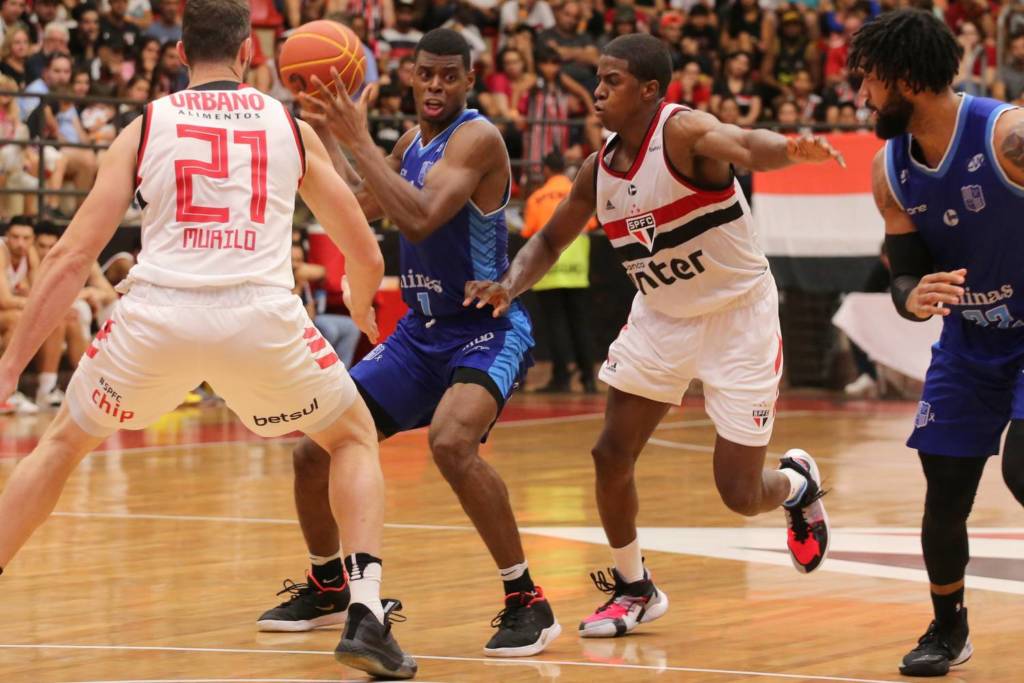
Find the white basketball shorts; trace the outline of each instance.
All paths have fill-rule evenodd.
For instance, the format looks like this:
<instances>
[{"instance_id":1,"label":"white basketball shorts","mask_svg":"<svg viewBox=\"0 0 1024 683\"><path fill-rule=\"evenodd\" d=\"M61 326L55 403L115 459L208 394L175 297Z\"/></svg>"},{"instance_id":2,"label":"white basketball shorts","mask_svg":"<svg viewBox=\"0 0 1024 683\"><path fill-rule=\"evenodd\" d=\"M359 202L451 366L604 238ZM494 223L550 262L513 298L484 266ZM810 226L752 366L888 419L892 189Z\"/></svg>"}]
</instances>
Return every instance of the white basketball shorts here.
<instances>
[{"instance_id":1,"label":"white basketball shorts","mask_svg":"<svg viewBox=\"0 0 1024 683\"><path fill-rule=\"evenodd\" d=\"M294 431L317 432L328 428L352 403L358 395L354 384L329 343L316 331L298 297L283 288L247 285L220 288L172 289L134 282L90 345L70 383L66 398L71 416L83 430L100 438L120 429L142 429L177 407L188 392L206 380L251 431L269 438Z\"/></svg>"},{"instance_id":2,"label":"white basketball shorts","mask_svg":"<svg viewBox=\"0 0 1024 683\"><path fill-rule=\"evenodd\" d=\"M722 311L691 318L676 318L648 309L641 294L636 295L627 323L609 349L608 356L600 371L600 379L618 390L660 402L679 405L692 378L699 378L703 383L706 409L721 437L740 445L765 446L770 440L783 361L776 286L769 272L751 291L741 296Z\"/></svg>"}]
</instances>

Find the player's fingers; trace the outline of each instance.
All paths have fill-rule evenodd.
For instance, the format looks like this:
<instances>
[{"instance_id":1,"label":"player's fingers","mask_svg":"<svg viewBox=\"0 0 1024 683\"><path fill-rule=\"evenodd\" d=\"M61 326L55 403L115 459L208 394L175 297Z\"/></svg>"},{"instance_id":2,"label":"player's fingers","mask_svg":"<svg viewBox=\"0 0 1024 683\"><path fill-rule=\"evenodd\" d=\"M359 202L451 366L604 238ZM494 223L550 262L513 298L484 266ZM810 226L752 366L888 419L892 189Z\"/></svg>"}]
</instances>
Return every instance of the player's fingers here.
<instances>
[{"instance_id":1,"label":"player's fingers","mask_svg":"<svg viewBox=\"0 0 1024 683\"><path fill-rule=\"evenodd\" d=\"M317 75L311 76L311 81L316 88L324 102L329 102L333 103L335 99L334 96L329 89Z\"/></svg>"},{"instance_id":2,"label":"player's fingers","mask_svg":"<svg viewBox=\"0 0 1024 683\"><path fill-rule=\"evenodd\" d=\"M951 272L940 272L927 275L922 279L922 284L946 283L950 283L959 285L964 283L964 275L959 271L953 271Z\"/></svg>"},{"instance_id":3,"label":"player's fingers","mask_svg":"<svg viewBox=\"0 0 1024 683\"><path fill-rule=\"evenodd\" d=\"M339 73L335 67L331 67L331 73L337 99L339 102L339 106L347 109L352 105L352 101L348 93L347 87L342 81Z\"/></svg>"},{"instance_id":4,"label":"player's fingers","mask_svg":"<svg viewBox=\"0 0 1024 683\"><path fill-rule=\"evenodd\" d=\"M378 87L377 83L371 83L364 88L360 98L360 104L368 109L376 100L377 96Z\"/></svg>"},{"instance_id":5,"label":"player's fingers","mask_svg":"<svg viewBox=\"0 0 1024 683\"><path fill-rule=\"evenodd\" d=\"M936 283L930 283L923 286L922 290L927 291L956 296L958 297L964 295L964 289L961 287L943 282L938 282Z\"/></svg>"},{"instance_id":6,"label":"player's fingers","mask_svg":"<svg viewBox=\"0 0 1024 683\"><path fill-rule=\"evenodd\" d=\"M503 303L494 307L493 317L498 318L504 316L509 309L509 303Z\"/></svg>"}]
</instances>

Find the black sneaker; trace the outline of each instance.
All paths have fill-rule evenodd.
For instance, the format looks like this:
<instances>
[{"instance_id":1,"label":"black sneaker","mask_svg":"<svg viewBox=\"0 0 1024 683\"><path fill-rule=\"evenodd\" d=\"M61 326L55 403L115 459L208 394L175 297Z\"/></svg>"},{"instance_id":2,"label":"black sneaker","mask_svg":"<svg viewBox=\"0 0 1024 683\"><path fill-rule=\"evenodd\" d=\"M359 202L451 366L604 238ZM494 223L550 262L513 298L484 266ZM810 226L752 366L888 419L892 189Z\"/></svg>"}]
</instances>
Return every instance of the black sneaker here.
<instances>
[{"instance_id":1,"label":"black sneaker","mask_svg":"<svg viewBox=\"0 0 1024 683\"><path fill-rule=\"evenodd\" d=\"M491 626L498 630L484 647L484 653L489 656L500 657L520 657L534 655L540 653L561 633L561 629L540 586L535 586L533 591L513 593L506 596L504 609L500 611L492 621Z\"/></svg>"},{"instance_id":2,"label":"black sneaker","mask_svg":"<svg viewBox=\"0 0 1024 683\"><path fill-rule=\"evenodd\" d=\"M257 622L260 631L271 632L303 632L327 626L343 624L350 601L350 593L347 574L341 587L330 587L321 585L311 574L307 572L307 582L298 584L287 578L283 583L284 588L276 595L290 594L290 598L285 602L263 614Z\"/></svg>"},{"instance_id":3,"label":"black sneaker","mask_svg":"<svg viewBox=\"0 0 1024 683\"><path fill-rule=\"evenodd\" d=\"M798 449L790 449L780 460L780 469L793 469L805 477L808 483L802 497L792 505L784 505L788 528L787 543L793 565L800 572L809 573L818 568L827 557L830 538L830 526L828 516L821 498L828 492L821 488L821 475L813 458L805 451Z\"/></svg>"},{"instance_id":4,"label":"black sneaker","mask_svg":"<svg viewBox=\"0 0 1024 683\"><path fill-rule=\"evenodd\" d=\"M375 677L389 679L412 679L418 670L417 662L410 656L404 653L391 633L391 621L402 622L406 618L397 612L402 606L400 601L384 599L382 603L384 610L384 624L380 623L368 607L361 603L354 603L348 611L348 621L343 635L335 651L335 659L341 664L370 674Z\"/></svg>"},{"instance_id":5,"label":"black sneaker","mask_svg":"<svg viewBox=\"0 0 1024 683\"><path fill-rule=\"evenodd\" d=\"M581 637L619 637L631 631L639 624L650 622L664 615L667 611L669 604L668 596L656 588L648 571L644 569L644 579L631 583L626 583L618 572L613 568L609 570L615 582L609 582L603 570L590 574L596 588L612 596L591 615L580 622L579 631Z\"/></svg>"},{"instance_id":6,"label":"black sneaker","mask_svg":"<svg viewBox=\"0 0 1024 683\"><path fill-rule=\"evenodd\" d=\"M948 673L950 668L964 663L973 655L973 648L969 638L969 630L967 622L967 609L963 608L959 612L957 622L950 626L941 625L933 619L924 635L921 636L916 647L905 656L899 669L901 674L907 676L929 677L942 676Z\"/></svg>"}]
</instances>

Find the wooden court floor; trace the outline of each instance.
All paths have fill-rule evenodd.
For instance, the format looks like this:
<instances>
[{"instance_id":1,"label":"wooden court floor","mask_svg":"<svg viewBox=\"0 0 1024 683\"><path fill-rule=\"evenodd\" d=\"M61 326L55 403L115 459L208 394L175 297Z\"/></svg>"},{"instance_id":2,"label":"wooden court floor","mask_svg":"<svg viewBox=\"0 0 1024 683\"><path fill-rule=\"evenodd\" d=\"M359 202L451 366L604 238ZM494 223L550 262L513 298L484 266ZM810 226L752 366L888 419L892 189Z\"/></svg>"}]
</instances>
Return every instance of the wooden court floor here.
<instances>
[{"instance_id":1,"label":"wooden court floor","mask_svg":"<svg viewBox=\"0 0 1024 683\"><path fill-rule=\"evenodd\" d=\"M565 632L545 654L524 660L491 660L480 653L501 600L495 569L450 491L430 461L423 431L397 436L381 449L388 489L384 592L403 599L408 621L395 627L402 645L419 659L421 681L898 681L897 662L928 623L930 611L917 534L924 485L915 456L902 445L915 409L908 403L841 403L814 397L791 397L781 402L772 453L799 445L816 454L831 491L826 500L834 527L833 551L820 572L801 576L788 564L781 511L747 521L727 511L714 492L709 456L714 433L697 400L668 416L640 461L641 535L650 569L673 605L664 618L623 639L584 641L575 636L577 621L603 601L587 574L609 562L593 499L589 448L600 428L603 399L517 395L483 451L509 485L534 576L547 592ZM117 435L75 472L54 516L0 578L0 680L4 683L94 681L344 681L365 679L328 656L339 638L336 629L303 634L260 634L255 627L256 616L279 600L274 594L286 576L301 581L306 558L291 502L290 440L263 441L251 436L222 408L180 409L146 432ZM984 478L973 518L968 603L976 656L947 681L993 682L1024 681L1024 513L1004 488L994 460ZM4 480L50 417L0 419L0 481Z\"/></svg>"}]
</instances>

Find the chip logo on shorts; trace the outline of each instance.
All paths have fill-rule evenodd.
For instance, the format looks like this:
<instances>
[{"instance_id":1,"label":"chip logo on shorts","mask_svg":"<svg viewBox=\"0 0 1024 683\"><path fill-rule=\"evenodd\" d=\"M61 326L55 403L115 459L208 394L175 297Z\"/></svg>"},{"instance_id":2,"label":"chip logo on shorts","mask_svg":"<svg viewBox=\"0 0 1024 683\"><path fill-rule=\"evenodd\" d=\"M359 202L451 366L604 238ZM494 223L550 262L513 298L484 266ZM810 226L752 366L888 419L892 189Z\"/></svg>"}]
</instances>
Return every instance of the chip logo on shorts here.
<instances>
[{"instance_id":1,"label":"chip logo on shorts","mask_svg":"<svg viewBox=\"0 0 1024 683\"><path fill-rule=\"evenodd\" d=\"M91 397L92 403L99 409L111 417L118 419L119 423L124 423L132 419L135 415L134 411L123 408L121 404L121 394L116 391L102 376L99 380L100 388L93 390Z\"/></svg>"},{"instance_id":2,"label":"chip logo on shorts","mask_svg":"<svg viewBox=\"0 0 1024 683\"><path fill-rule=\"evenodd\" d=\"M915 428L923 428L936 419L929 402L921 401L915 418Z\"/></svg>"},{"instance_id":3,"label":"chip logo on shorts","mask_svg":"<svg viewBox=\"0 0 1024 683\"><path fill-rule=\"evenodd\" d=\"M752 411L752 418L756 427L763 428L767 426L771 418L771 407L766 403L763 402L755 405Z\"/></svg>"}]
</instances>

